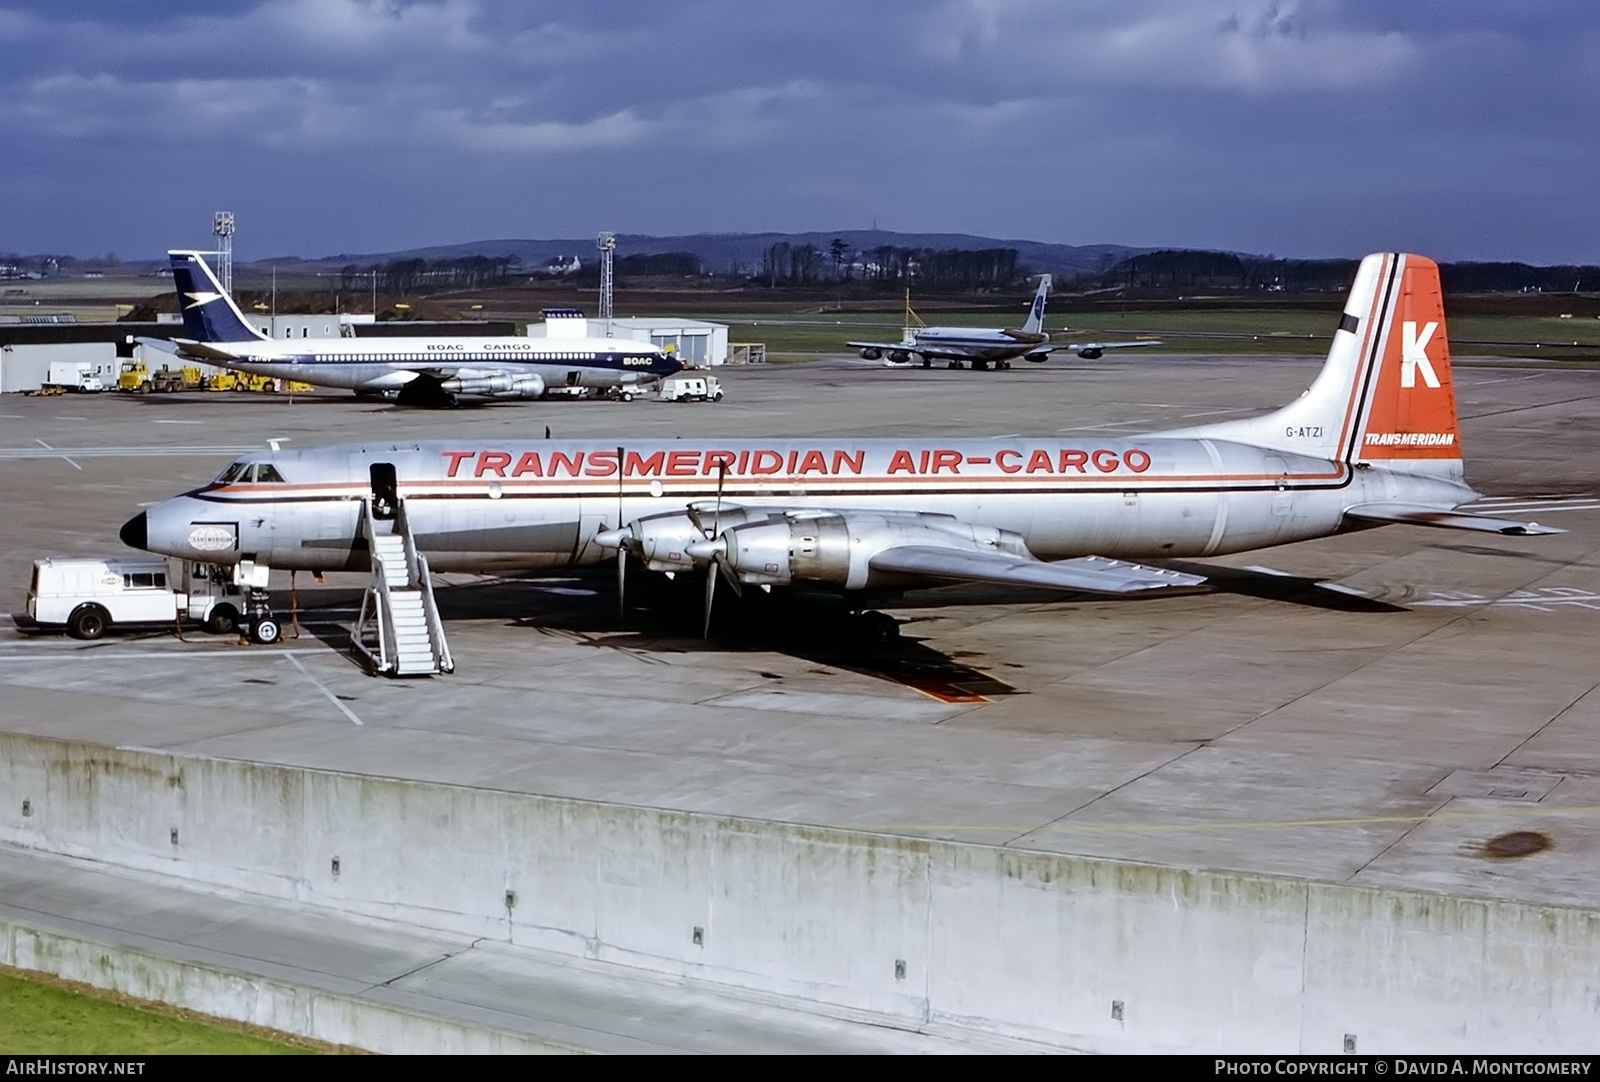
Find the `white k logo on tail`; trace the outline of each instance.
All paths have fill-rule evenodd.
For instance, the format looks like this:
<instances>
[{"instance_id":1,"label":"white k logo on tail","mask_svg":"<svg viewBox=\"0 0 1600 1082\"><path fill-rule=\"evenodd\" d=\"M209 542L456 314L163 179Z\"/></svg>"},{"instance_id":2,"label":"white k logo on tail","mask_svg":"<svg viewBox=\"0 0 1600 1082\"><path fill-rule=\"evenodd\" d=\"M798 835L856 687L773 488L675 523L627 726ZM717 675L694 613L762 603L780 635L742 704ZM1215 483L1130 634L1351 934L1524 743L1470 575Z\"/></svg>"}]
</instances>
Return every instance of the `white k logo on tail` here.
<instances>
[{"instance_id":1,"label":"white k logo on tail","mask_svg":"<svg viewBox=\"0 0 1600 1082\"><path fill-rule=\"evenodd\" d=\"M1440 382L1425 351L1438 327L1438 322L1430 322L1425 325L1419 338L1417 331L1417 322L1407 321L1402 324L1402 362L1400 384L1402 388L1414 388L1417 370L1421 370L1425 385L1430 388L1440 388Z\"/></svg>"}]
</instances>

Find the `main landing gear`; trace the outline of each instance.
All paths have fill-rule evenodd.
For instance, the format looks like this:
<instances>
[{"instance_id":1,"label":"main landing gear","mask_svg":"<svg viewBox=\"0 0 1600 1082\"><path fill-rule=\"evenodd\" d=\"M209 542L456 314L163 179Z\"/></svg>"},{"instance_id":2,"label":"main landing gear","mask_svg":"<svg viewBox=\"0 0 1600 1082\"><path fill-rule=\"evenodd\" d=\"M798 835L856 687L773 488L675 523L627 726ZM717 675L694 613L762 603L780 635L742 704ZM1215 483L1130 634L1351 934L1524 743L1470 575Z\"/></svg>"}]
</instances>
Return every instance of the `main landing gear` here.
<instances>
[{"instance_id":1,"label":"main landing gear","mask_svg":"<svg viewBox=\"0 0 1600 1082\"><path fill-rule=\"evenodd\" d=\"M851 636L864 645L870 647L886 647L897 642L900 637L900 625L894 618L880 611L871 610L863 612L849 614L847 626Z\"/></svg>"},{"instance_id":2,"label":"main landing gear","mask_svg":"<svg viewBox=\"0 0 1600 1082\"><path fill-rule=\"evenodd\" d=\"M245 599L246 609L243 625L251 642L260 645L270 645L276 643L281 638L281 626L271 610L268 592L264 589L249 588Z\"/></svg>"}]
</instances>

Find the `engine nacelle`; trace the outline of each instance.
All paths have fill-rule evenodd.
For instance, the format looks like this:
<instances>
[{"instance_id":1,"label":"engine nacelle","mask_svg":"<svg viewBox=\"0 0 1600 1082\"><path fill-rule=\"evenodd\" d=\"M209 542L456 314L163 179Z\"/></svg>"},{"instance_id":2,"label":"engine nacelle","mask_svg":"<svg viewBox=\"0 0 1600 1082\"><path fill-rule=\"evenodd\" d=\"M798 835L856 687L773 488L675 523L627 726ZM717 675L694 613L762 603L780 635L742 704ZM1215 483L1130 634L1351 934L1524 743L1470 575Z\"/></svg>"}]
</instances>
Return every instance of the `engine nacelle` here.
<instances>
[{"instance_id":1,"label":"engine nacelle","mask_svg":"<svg viewBox=\"0 0 1600 1082\"><path fill-rule=\"evenodd\" d=\"M861 348L860 355L863 359L876 361L880 359L882 355L880 350L872 348Z\"/></svg>"},{"instance_id":2,"label":"engine nacelle","mask_svg":"<svg viewBox=\"0 0 1600 1082\"><path fill-rule=\"evenodd\" d=\"M1103 357L1103 350L1096 348L1078 350L1078 357L1086 359L1099 359Z\"/></svg>"},{"instance_id":3,"label":"engine nacelle","mask_svg":"<svg viewBox=\"0 0 1600 1082\"><path fill-rule=\"evenodd\" d=\"M546 388L544 379L536 374L518 375L495 373L485 375L469 374L442 381L439 385L444 392L486 395L501 397L542 398Z\"/></svg>"},{"instance_id":4,"label":"engine nacelle","mask_svg":"<svg viewBox=\"0 0 1600 1082\"><path fill-rule=\"evenodd\" d=\"M705 562L688 554L687 545L706 540L709 534L765 519L770 513L757 509L725 505L719 508L711 501L693 503L687 511L668 512L642 517L628 524L630 537L628 548L647 568L654 571L673 572L688 570Z\"/></svg>"},{"instance_id":5,"label":"engine nacelle","mask_svg":"<svg viewBox=\"0 0 1600 1082\"><path fill-rule=\"evenodd\" d=\"M691 570L697 561L685 553L685 547L691 543L705 540L705 535L685 512L670 512L638 518L627 526L632 538L628 548L649 570L669 572Z\"/></svg>"},{"instance_id":6,"label":"engine nacelle","mask_svg":"<svg viewBox=\"0 0 1600 1082\"><path fill-rule=\"evenodd\" d=\"M1049 359L1049 354L1045 352L1026 354L1025 359L1030 362L1037 363L1043 363Z\"/></svg>"},{"instance_id":7,"label":"engine nacelle","mask_svg":"<svg viewBox=\"0 0 1600 1082\"><path fill-rule=\"evenodd\" d=\"M907 546L924 546L985 553L1001 552L1025 557L1030 555L1021 536L1012 531L966 523L947 515L931 513L888 514L864 512L813 515L795 512L722 530L724 544L723 558L729 570L740 582L763 585L787 585L795 581L826 583L848 589L862 589L872 585L871 557L884 549Z\"/></svg>"}]
</instances>

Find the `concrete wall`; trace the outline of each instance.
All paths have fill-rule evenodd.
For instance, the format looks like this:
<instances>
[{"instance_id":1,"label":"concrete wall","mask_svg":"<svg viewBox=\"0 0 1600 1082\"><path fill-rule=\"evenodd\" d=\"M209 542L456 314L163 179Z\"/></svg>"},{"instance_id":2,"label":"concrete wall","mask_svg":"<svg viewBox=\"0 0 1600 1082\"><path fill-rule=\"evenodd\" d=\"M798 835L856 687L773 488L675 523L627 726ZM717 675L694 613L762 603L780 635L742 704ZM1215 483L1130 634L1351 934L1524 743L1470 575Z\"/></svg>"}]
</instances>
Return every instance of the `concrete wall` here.
<instances>
[{"instance_id":1,"label":"concrete wall","mask_svg":"<svg viewBox=\"0 0 1600 1082\"><path fill-rule=\"evenodd\" d=\"M166 1003L332 1044L388 1054L440 1055L455 1054L566 1054L580 1051L574 1047L476 1024L442 1019L356 996L245 976L213 966L171 959L125 947L110 947L85 938L0 920L0 964L42 972L151 1001Z\"/></svg>"},{"instance_id":2,"label":"concrete wall","mask_svg":"<svg viewBox=\"0 0 1600 1082\"><path fill-rule=\"evenodd\" d=\"M211 884L803 999L848 1017L961 1026L1097 1051L1339 1052L1350 1033L1363 1053L1594 1051L1600 1032L1600 913L1114 862L119 749L9 735L0 737L0 842L93 859Z\"/></svg>"}]
</instances>

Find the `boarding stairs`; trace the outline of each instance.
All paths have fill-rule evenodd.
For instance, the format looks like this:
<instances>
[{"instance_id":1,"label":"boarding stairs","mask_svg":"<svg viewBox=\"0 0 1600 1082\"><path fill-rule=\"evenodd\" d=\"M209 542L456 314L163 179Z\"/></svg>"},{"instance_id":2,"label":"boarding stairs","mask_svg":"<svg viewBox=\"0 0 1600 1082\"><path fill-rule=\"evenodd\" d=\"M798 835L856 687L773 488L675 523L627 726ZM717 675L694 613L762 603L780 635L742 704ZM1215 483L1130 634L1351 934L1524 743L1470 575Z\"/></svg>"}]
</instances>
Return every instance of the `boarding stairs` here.
<instances>
[{"instance_id":1,"label":"boarding stairs","mask_svg":"<svg viewBox=\"0 0 1600 1082\"><path fill-rule=\"evenodd\" d=\"M351 638L353 647L366 658L374 672L394 676L429 676L452 672L454 668L437 608L426 558L417 549L411 532L403 498L395 497L392 501L362 500L362 522L371 560L372 573Z\"/></svg>"}]
</instances>

